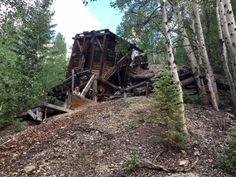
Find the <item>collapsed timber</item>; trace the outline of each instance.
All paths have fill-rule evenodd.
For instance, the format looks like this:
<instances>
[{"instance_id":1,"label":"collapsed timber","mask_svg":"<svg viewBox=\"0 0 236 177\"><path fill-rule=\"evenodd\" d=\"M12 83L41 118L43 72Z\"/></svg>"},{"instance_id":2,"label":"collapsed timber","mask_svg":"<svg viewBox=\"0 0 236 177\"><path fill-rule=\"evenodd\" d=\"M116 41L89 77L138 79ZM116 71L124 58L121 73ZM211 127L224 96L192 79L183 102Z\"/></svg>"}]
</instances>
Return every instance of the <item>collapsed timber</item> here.
<instances>
[{"instance_id":1,"label":"collapsed timber","mask_svg":"<svg viewBox=\"0 0 236 177\"><path fill-rule=\"evenodd\" d=\"M83 106L87 105L91 103L124 97L144 95L148 95L151 91L153 87L155 79L158 75L162 68L162 65L148 65L146 53L134 45L128 42L106 29L102 30L81 33L74 36L74 42L70 59L66 74L66 80L59 85L53 88L51 95L61 101L64 105L54 105L45 103L36 108L28 110L23 115L30 115L32 119L42 121L43 119L52 115L69 112ZM178 70L182 86L186 89L190 89L197 94L197 88L191 69L185 66L179 66Z\"/></svg>"}]
</instances>

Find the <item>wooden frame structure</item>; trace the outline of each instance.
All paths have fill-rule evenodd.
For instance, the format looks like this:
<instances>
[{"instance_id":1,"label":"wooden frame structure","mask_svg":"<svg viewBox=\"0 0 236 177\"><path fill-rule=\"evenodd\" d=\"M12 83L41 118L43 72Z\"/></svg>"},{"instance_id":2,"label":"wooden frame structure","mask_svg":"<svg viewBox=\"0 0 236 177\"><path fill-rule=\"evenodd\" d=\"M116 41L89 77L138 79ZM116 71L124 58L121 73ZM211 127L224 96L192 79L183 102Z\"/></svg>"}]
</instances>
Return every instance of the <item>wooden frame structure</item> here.
<instances>
[{"instance_id":1,"label":"wooden frame structure","mask_svg":"<svg viewBox=\"0 0 236 177\"><path fill-rule=\"evenodd\" d=\"M53 89L54 96L63 101L68 95L73 95L74 88L79 86L81 94L76 96L78 101L78 97L84 98L96 101L103 100L109 97L114 98L114 93L120 93L119 96L125 92L128 86L138 85L135 83L130 83L129 75L132 71L131 63L134 64L134 58L132 58L132 53L135 49L136 52L143 53L143 51L134 45L124 40L107 29L102 30L87 32L76 34L74 38L74 42L70 59L66 75L66 81ZM140 57L141 55L135 59L138 59L141 67L146 68L148 64L146 56ZM116 51L116 45L123 45L122 51ZM68 103L66 108L71 108L70 103ZM69 102L73 102L70 96L70 101L66 100Z\"/></svg>"}]
</instances>

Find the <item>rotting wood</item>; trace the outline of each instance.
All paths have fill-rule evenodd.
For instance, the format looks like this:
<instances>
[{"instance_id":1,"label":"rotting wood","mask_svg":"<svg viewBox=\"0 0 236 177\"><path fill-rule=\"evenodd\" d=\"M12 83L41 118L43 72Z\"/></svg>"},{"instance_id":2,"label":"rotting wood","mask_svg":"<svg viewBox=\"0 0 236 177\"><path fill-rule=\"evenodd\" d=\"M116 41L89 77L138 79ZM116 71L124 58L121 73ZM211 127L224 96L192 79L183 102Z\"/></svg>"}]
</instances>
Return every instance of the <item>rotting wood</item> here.
<instances>
[{"instance_id":1,"label":"rotting wood","mask_svg":"<svg viewBox=\"0 0 236 177\"><path fill-rule=\"evenodd\" d=\"M44 102L43 104L42 102L42 106L45 107L59 111L61 111L67 113L68 113L72 111L69 109L64 108L59 106Z\"/></svg>"},{"instance_id":2,"label":"rotting wood","mask_svg":"<svg viewBox=\"0 0 236 177\"><path fill-rule=\"evenodd\" d=\"M126 91L131 91L131 90L136 88L139 87L144 86L145 85L146 87L147 82L145 81L143 82L142 82L127 88Z\"/></svg>"},{"instance_id":3,"label":"rotting wood","mask_svg":"<svg viewBox=\"0 0 236 177\"><path fill-rule=\"evenodd\" d=\"M76 95L72 95L71 97L71 101L69 103L68 108L74 110L78 108L78 107L82 107L87 105L91 103L92 101L89 99Z\"/></svg>"}]
</instances>

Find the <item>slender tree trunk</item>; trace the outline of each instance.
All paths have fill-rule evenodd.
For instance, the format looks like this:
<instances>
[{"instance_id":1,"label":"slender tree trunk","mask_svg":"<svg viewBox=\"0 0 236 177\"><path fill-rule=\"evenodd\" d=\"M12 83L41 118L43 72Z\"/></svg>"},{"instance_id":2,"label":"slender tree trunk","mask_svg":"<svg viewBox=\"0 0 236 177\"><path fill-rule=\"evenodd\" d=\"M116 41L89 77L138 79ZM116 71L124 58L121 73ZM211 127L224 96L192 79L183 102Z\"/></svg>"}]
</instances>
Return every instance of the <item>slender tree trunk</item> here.
<instances>
[{"instance_id":1,"label":"slender tree trunk","mask_svg":"<svg viewBox=\"0 0 236 177\"><path fill-rule=\"evenodd\" d=\"M233 55L232 66L234 78L235 83L236 81L236 26L234 16L233 10L232 9L231 0L221 0L223 4L224 8L224 12L227 22L228 29L230 37L231 47L231 51Z\"/></svg>"},{"instance_id":2,"label":"slender tree trunk","mask_svg":"<svg viewBox=\"0 0 236 177\"><path fill-rule=\"evenodd\" d=\"M218 25L218 30L221 48L222 52L222 56L221 56L223 64L224 71L226 75L227 80L229 84L231 96L233 104L234 109L236 112L236 96L235 83L233 79L233 77L230 71L228 63L227 51L225 41L224 39L229 39L229 34L227 30L228 25L227 27L226 19L224 18L223 7L222 1L220 5L220 0L217 0L216 12ZM228 37L223 37L223 34L226 36Z\"/></svg>"},{"instance_id":3,"label":"slender tree trunk","mask_svg":"<svg viewBox=\"0 0 236 177\"><path fill-rule=\"evenodd\" d=\"M194 36L194 40L193 44L195 49L194 53L196 57L199 60L197 61L199 65L200 75L201 76L205 75L205 71L204 66L202 61L202 57L200 53L200 49L198 40L196 35L195 26L195 22L193 19L192 28ZM209 103L209 99L207 95L206 86L204 80L204 78L202 77L200 77L200 81L202 90L202 96L205 96L202 98L203 104L208 105Z\"/></svg>"},{"instance_id":4,"label":"slender tree trunk","mask_svg":"<svg viewBox=\"0 0 236 177\"><path fill-rule=\"evenodd\" d=\"M185 28L183 25L183 22L178 5L176 1L174 1L173 5L175 12L176 17L180 27L179 29L181 33L183 41L184 48L189 59L192 71L194 75L194 77L196 81L198 89L200 93L202 92L202 88L200 78L200 71L198 63L194 53L193 49L189 40L189 38Z\"/></svg>"},{"instance_id":5,"label":"slender tree trunk","mask_svg":"<svg viewBox=\"0 0 236 177\"><path fill-rule=\"evenodd\" d=\"M205 71L207 82L208 88L210 92L211 96L212 104L215 110L219 111L218 104L218 92L214 76L212 68L209 61L208 54L206 48L202 27L200 19L199 8L199 0L194 0L194 12L195 24L196 32L200 46L200 51L203 58L204 67L206 72Z\"/></svg>"},{"instance_id":6,"label":"slender tree trunk","mask_svg":"<svg viewBox=\"0 0 236 177\"><path fill-rule=\"evenodd\" d=\"M162 5L163 3L162 10L162 14L163 22L164 34L167 42L167 54L169 65L174 82L176 82L178 89L178 99L181 104L180 110L181 112L181 122L183 126L182 131L187 134L188 134L187 126L186 124L185 111L183 99L183 93L179 78L177 70L177 67L175 63L173 51L173 47L172 43L168 26L167 13L166 8L166 4L167 4L166 0L162 0Z\"/></svg>"},{"instance_id":7,"label":"slender tree trunk","mask_svg":"<svg viewBox=\"0 0 236 177\"><path fill-rule=\"evenodd\" d=\"M234 16L234 13L232 9L231 2L230 0L222 0L224 4L224 9L226 18L229 31L231 42L231 44L234 50L233 51L236 56L236 28Z\"/></svg>"}]
</instances>

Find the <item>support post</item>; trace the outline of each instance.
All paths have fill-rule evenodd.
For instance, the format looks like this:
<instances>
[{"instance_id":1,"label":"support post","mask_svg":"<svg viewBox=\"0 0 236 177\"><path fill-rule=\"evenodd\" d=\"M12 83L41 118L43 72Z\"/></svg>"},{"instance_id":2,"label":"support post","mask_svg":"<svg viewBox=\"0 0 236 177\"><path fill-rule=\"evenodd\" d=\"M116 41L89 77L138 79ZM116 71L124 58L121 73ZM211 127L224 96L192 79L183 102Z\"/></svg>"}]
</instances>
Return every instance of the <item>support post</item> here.
<instances>
[{"instance_id":1,"label":"support post","mask_svg":"<svg viewBox=\"0 0 236 177\"><path fill-rule=\"evenodd\" d=\"M106 46L107 40L106 42L107 37L108 36L104 35L103 43L101 56L100 57L100 66L99 77L102 77L103 72L105 64L105 54L107 49L106 48L107 44Z\"/></svg>"},{"instance_id":2,"label":"support post","mask_svg":"<svg viewBox=\"0 0 236 177\"><path fill-rule=\"evenodd\" d=\"M74 85L75 87L74 82L74 78L75 72L74 74L74 69L72 69L72 82L71 93L73 93L74 89Z\"/></svg>"},{"instance_id":3,"label":"support post","mask_svg":"<svg viewBox=\"0 0 236 177\"><path fill-rule=\"evenodd\" d=\"M92 41L90 54L89 63L89 69L91 72L93 63L94 58L95 48L95 44L96 38L94 33L93 36Z\"/></svg>"},{"instance_id":4,"label":"support post","mask_svg":"<svg viewBox=\"0 0 236 177\"><path fill-rule=\"evenodd\" d=\"M94 98L93 99L96 103L97 101L97 94L98 86L97 88L98 84L97 85L98 82L96 77L93 84Z\"/></svg>"}]
</instances>

